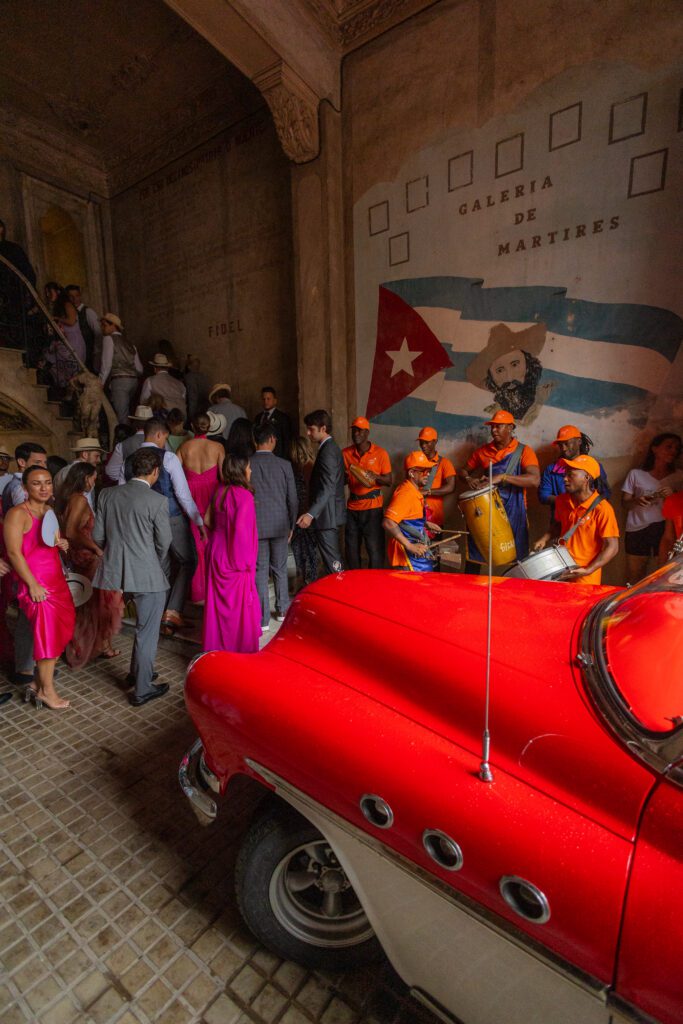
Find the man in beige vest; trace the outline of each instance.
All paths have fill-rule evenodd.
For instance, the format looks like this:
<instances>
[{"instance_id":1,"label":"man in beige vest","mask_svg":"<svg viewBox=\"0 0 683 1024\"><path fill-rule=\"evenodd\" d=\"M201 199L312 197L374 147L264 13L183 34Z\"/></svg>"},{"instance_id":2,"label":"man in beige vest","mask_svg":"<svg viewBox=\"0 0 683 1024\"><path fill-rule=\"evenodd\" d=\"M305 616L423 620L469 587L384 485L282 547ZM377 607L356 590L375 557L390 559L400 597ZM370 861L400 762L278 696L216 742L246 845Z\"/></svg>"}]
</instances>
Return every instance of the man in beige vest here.
<instances>
[{"instance_id":1,"label":"man in beige vest","mask_svg":"<svg viewBox=\"0 0 683 1024\"><path fill-rule=\"evenodd\" d=\"M151 404L150 400L152 395L157 395L163 400L163 407L167 412L175 408L179 409L185 418L187 414L186 397L186 389L182 381L171 375L168 370L172 368L172 362L162 353L156 353L150 364L153 368L153 376L149 377L144 381L140 396L140 402L144 405Z\"/></svg>"},{"instance_id":2,"label":"man in beige vest","mask_svg":"<svg viewBox=\"0 0 683 1024\"><path fill-rule=\"evenodd\" d=\"M126 424L132 401L137 390L139 377L142 375L143 369L135 346L123 337L123 328L120 318L114 314L108 313L101 318L102 336L102 362L99 376L103 385L109 381L109 395L119 423Z\"/></svg>"}]
</instances>

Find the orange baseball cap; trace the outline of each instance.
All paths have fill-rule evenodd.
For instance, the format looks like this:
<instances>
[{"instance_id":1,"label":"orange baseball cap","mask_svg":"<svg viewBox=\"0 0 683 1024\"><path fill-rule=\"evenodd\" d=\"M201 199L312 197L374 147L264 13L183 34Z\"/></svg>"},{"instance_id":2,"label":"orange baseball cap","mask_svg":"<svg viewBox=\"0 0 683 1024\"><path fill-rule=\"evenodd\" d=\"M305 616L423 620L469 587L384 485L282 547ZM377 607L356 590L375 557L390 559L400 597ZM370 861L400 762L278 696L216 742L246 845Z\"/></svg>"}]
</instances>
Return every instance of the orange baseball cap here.
<instances>
[{"instance_id":1,"label":"orange baseball cap","mask_svg":"<svg viewBox=\"0 0 683 1024\"><path fill-rule=\"evenodd\" d=\"M580 455L575 458L570 460L566 459L559 460L568 467L579 469L587 472L592 479L597 479L600 475L600 466L597 460L589 455Z\"/></svg>"},{"instance_id":2,"label":"orange baseball cap","mask_svg":"<svg viewBox=\"0 0 683 1024\"><path fill-rule=\"evenodd\" d=\"M557 436L553 442L554 444L575 438L581 438L581 431L576 427L572 425L564 425L558 431Z\"/></svg>"},{"instance_id":3,"label":"orange baseball cap","mask_svg":"<svg viewBox=\"0 0 683 1024\"><path fill-rule=\"evenodd\" d=\"M420 430L418 437L418 441L424 440L427 441L438 440L438 434L435 428L431 427L425 427Z\"/></svg>"},{"instance_id":4,"label":"orange baseball cap","mask_svg":"<svg viewBox=\"0 0 683 1024\"><path fill-rule=\"evenodd\" d=\"M498 410L490 420L485 421L487 425L498 424L508 424L515 425L515 420L512 414L505 410Z\"/></svg>"},{"instance_id":5,"label":"orange baseball cap","mask_svg":"<svg viewBox=\"0 0 683 1024\"><path fill-rule=\"evenodd\" d=\"M406 456L404 463L405 471L407 471L413 468L418 468L427 470L431 470L432 464L422 451L413 451Z\"/></svg>"},{"instance_id":6,"label":"orange baseball cap","mask_svg":"<svg viewBox=\"0 0 683 1024\"><path fill-rule=\"evenodd\" d=\"M352 421L351 427L354 427L365 430L370 430L370 424L367 418L359 416Z\"/></svg>"}]
</instances>

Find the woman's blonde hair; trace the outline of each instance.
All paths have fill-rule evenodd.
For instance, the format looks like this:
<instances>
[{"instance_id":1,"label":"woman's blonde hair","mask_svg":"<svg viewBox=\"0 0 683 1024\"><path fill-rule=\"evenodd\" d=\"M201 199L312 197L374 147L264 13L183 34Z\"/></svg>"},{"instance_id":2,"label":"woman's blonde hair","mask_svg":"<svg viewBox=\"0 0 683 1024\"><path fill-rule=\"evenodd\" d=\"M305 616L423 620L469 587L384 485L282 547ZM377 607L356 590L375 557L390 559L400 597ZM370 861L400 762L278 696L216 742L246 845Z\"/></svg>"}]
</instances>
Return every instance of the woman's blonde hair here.
<instances>
[{"instance_id":1,"label":"woman's blonde hair","mask_svg":"<svg viewBox=\"0 0 683 1024\"><path fill-rule=\"evenodd\" d=\"M313 461L314 457L310 444L307 438L303 436L298 436L291 441L290 448L290 458L292 463L300 468Z\"/></svg>"}]
</instances>

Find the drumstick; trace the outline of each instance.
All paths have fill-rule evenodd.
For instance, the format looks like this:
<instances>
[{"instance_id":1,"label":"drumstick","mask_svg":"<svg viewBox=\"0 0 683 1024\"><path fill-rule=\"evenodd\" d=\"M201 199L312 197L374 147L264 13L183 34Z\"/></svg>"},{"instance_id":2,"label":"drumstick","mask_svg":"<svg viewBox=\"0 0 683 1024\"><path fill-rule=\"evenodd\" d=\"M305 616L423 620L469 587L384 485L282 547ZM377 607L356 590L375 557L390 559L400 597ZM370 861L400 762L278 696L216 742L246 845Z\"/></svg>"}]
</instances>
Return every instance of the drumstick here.
<instances>
[{"instance_id":1,"label":"drumstick","mask_svg":"<svg viewBox=\"0 0 683 1024\"><path fill-rule=\"evenodd\" d=\"M428 549L430 550L439 546L447 542L450 538L445 538L447 539L431 543L428 545ZM448 531L455 534L462 535L466 535L467 531Z\"/></svg>"}]
</instances>

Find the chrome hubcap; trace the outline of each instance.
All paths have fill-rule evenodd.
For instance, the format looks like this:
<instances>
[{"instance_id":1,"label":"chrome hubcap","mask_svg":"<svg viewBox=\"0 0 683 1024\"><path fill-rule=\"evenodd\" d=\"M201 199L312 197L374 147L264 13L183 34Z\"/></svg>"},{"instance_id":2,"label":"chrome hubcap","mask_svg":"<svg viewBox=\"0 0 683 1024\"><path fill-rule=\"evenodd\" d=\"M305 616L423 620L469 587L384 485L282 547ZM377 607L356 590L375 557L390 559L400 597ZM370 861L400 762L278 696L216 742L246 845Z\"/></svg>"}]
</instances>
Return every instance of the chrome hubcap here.
<instances>
[{"instance_id":1,"label":"chrome hubcap","mask_svg":"<svg viewBox=\"0 0 683 1024\"><path fill-rule=\"evenodd\" d=\"M303 942L320 947L345 947L355 945L372 938L373 931L348 879L331 848L324 840L303 844L292 851L278 863L270 881L269 894L271 906L277 920L288 932Z\"/></svg>"}]
</instances>

